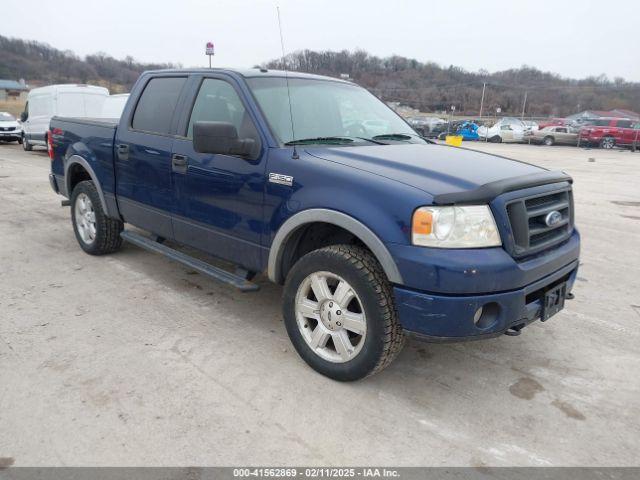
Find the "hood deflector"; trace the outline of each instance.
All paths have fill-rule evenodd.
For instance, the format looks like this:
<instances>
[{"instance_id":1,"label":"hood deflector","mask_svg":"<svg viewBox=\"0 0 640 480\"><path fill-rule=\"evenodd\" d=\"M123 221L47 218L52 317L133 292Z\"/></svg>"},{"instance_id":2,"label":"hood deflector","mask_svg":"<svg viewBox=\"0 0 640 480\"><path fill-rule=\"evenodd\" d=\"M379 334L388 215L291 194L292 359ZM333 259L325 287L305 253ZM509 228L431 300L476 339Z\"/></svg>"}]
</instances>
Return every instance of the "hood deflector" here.
<instances>
[{"instance_id":1,"label":"hood deflector","mask_svg":"<svg viewBox=\"0 0 640 480\"><path fill-rule=\"evenodd\" d=\"M521 189L562 182L573 183L572 177L565 173L560 171L546 171L543 172L508 178L484 184L473 190L455 192L435 195L432 202L436 205L451 205L477 203L487 203L491 201L501 194Z\"/></svg>"}]
</instances>

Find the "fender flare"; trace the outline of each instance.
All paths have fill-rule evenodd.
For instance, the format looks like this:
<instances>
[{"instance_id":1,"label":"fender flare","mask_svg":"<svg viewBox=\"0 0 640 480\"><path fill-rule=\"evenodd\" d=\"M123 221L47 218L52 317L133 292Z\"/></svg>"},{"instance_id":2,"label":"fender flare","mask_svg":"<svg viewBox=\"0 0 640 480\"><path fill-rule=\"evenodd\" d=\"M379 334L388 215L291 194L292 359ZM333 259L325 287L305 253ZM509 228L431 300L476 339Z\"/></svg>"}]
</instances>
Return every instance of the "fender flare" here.
<instances>
[{"instance_id":1,"label":"fender flare","mask_svg":"<svg viewBox=\"0 0 640 480\"><path fill-rule=\"evenodd\" d=\"M372 252L379 262L390 282L397 284L403 284L402 278L395 262L383 242L365 225L352 217L337 211L325 209L309 209L298 213L286 220L278 230L270 247L268 263L268 278L277 284L282 282L282 262L284 247L291 236L296 230L304 225L318 222L332 224L347 230L360 239Z\"/></svg>"},{"instance_id":2,"label":"fender flare","mask_svg":"<svg viewBox=\"0 0 640 480\"><path fill-rule=\"evenodd\" d=\"M85 159L78 155L73 155L65 160L64 173L65 182L67 193L70 199L72 193L70 187L70 178L68 174L69 170L74 164L78 164L86 170L90 176L98 192L103 211L108 214L107 206L101 185L93 169Z\"/></svg>"}]
</instances>

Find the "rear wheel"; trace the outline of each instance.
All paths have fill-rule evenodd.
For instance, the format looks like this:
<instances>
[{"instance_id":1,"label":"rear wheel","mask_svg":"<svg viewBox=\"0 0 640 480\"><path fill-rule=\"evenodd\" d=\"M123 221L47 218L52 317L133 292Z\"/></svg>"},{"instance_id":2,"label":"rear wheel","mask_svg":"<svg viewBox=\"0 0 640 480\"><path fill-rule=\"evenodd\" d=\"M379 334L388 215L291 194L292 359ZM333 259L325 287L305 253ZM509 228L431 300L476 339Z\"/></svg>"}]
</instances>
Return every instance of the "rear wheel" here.
<instances>
[{"instance_id":1,"label":"rear wheel","mask_svg":"<svg viewBox=\"0 0 640 480\"><path fill-rule=\"evenodd\" d=\"M606 149L610 149L614 148L615 144L615 140L612 136L607 136L602 139L600 143L600 147Z\"/></svg>"},{"instance_id":2,"label":"rear wheel","mask_svg":"<svg viewBox=\"0 0 640 480\"><path fill-rule=\"evenodd\" d=\"M546 136L543 141L544 145L549 146L555 145L554 144L555 142L553 137L551 136Z\"/></svg>"},{"instance_id":3,"label":"rear wheel","mask_svg":"<svg viewBox=\"0 0 640 480\"><path fill-rule=\"evenodd\" d=\"M376 259L365 249L350 245L337 245L320 249L307 254L296 263L287 277L284 292L283 313L288 334L299 355L315 370L330 378L341 381L351 381L360 379L377 372L388 366L401 350L404 343L404 335L396 314L391 286Z\"/></svg>"},{"instance_id":4,"label":"rear wheel","mask_svg":"<svg viewBox=\"0 0 640 480\"><path fill-rule=\"evenodd\" d=\"M100 255L115 252L123 245L120 233L123 229L123 222L107 217L103 209L98 191L92 181L82 181L75 186L71 198L71 215L75 236L82 249L92 255Z\"/></svg>"}]
</instances>

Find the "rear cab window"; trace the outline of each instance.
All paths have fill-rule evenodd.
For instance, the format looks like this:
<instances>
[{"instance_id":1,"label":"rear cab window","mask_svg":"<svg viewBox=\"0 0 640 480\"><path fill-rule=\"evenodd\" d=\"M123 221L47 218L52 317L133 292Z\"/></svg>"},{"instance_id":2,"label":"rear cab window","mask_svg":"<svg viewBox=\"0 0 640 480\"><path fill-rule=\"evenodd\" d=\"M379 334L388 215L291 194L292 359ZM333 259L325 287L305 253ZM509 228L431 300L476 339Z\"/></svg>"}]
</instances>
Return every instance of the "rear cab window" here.
<instances>
[{"instance_id":1,"label":"rear cab window","mask_svg":"<svg viewBox=\"0 0 640 480\"><path fill-rule=\"evenodd\" d=\"M183 88L187 80L187 77L157 77L151 79L146 85L142 94L137 104L131 123L131 128L134 130L162 135L169 135L171 132L171 127L175 110Z\"/></svg>"}]
</instances>

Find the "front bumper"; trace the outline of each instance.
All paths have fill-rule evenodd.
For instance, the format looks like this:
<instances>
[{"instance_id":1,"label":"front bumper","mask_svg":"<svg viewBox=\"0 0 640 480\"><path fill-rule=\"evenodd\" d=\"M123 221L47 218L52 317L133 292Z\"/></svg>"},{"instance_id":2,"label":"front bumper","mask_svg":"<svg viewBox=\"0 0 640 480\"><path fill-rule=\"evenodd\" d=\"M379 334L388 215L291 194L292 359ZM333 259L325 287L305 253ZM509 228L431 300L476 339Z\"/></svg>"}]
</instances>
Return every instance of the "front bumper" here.
<instances>
[{"instance_id":1,"label":"front bumper","mask_svg":"<svg viewBox=\"0 0 640 480\"><path fill-rule=\"evenodd\" d=\"M472 340L498 336L513 328L518 331L523 327L541 317L544 293L548 288L563 282L567 282L567 292L571 291L577 274L578 260L574 261L551 274L522 288L516 290L484 295L461 296L437 295L395 287L394 292L400 322L407 333L422 340L439 342ZM481 306L487 317L476 324L473 317Z\"/></svg>"},{"instance_id":2,"label":"front bumper","mask_svg":"<svg viewBox=\"0 0 640 480\"><path fill-rule=\"evenodd\" d=\"M21 131L16 130L14 131L0 131L0 140L16 140L20 139L22 135Z\"/></svg>"}]
</instances>

